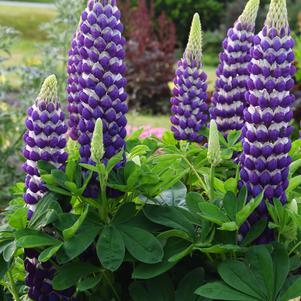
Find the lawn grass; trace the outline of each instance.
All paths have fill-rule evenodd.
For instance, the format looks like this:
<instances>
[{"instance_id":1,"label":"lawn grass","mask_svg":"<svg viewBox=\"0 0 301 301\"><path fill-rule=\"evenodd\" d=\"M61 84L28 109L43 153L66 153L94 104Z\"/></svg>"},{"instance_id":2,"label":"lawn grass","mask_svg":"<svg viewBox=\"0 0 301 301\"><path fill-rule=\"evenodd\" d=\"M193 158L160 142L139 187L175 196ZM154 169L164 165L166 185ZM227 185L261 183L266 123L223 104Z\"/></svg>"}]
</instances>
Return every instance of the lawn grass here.
<instances>
[{"instance_id":1,"label":"lawn grass","mask_svg":"<svg viewBox=\"0 0 301 301\"><path fill-rule=\"evenodd\" d=\"M39 41L47 38L43 32L40 28L41 24L48 22L53 19L56 13L55 9L43 8L21 7L12 6L4 5L0 5L0 26L7 26L12 27L19 31L22 35L22 39Z\"/></svg>"},{"instance_id":2,"label":"lawn grass","mask_svg":"<svg viewBox=\"0 0 301 301\"><path fill-rule=\"evenodd\" d=\"M138 127L149 126L153 128L164 128L168 129L170 127L169 116L160 115L156 116L146 115L141 114L141 113L130 112L127 114L128 124L134 127Z\"/></svg>"}]
</instances>

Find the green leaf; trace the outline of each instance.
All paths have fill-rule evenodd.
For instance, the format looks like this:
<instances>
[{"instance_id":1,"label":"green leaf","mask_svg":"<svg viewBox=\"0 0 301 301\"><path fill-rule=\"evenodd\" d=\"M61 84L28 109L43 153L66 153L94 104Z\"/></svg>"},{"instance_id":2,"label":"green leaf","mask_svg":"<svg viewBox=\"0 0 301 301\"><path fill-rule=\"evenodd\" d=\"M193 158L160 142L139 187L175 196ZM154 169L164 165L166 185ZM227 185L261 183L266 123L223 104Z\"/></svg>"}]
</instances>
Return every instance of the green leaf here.
<instances>
[{"instance_id":1,"label":"green leaf","mask_svg":"<svg viewBox=\"0 0 301 301\"><path fill-rule=\"evenodd\" d=\"M236 215L236 221L239 226L241 226L249 217L253 212L259 205L263 200L263 193L262 193L259 195L254 199L253 199L242 208Z\"/></svg>"},{"instance_id":2,"label":"green leaf","mask_svg":"<svg viewBox=\"0 0 301 301\"><path fill-rule=\"evenodd\" d=\"M7 262L10 262L16 250L16 241L13 241L9 243L5 248L2 255L3 255L3 259Z\"/></svg>"},{"instance_id":3,"label":"green leaf","mask_svg":"<svg viewBox=\"0 0 301 301\"><path fill-rule=\"evenodd\" d=\"M227 180L226 181L224 185L225 189L227 192L231 192L235 193L237 190L237 180L234 178L230 178Z\"/></svg>"},{"instance_id":4,"label":"green leaf","mask_svg":"<svg viewBox=\"0 0 301 301\"><path fill-rule=\"evenodd\" d=\"M77 286L78 291L81 292L83 292L92 289L99 284L102 279L102 276L99 274L98 273L95 277L93 274L93 276L80 280Z\"/></svg>"},{"instance_id":5,"label":"green leaf","mask_svg":"<svg viewBox=\"0 0 301 301\"><path fill-rule=\"evenodd\" d=\"M72 238L78 230L85 220L89 211L89 204L85 209L84 211L73 225L69 228L64 230L63 233L64 240L68 240Z\"/></svg>"},{"instance_id":6,"label":"green leaf","mask_svg":"<svg viewBox=\"0 0 301 301\"><path fill-rule=\"evenodd\" d=\"M93 165L82 163L79 164L79 165L84 168L91 171L96 172L98 171L97 167Z\"/></svg>"},{"instance_id":7,"label":"green leaf","mask_svg":"<svg viewBox=\"0 0 301 301\"><path fill-rule=\"evenodd\" d=\"M208 254L225 254L235 252L242 252L246 251L246 248L243 248L236 245L226 244L225 245L221 244L217 244L210 247L200 247L194 248L199 250L203 253Z\"/></svg>"},{"instance_id":8,"label":"green leaf","mask_svg":"<svg viewBox=\"0 0 301 301\"><path fill-rule=\"evenodd\" d=\"M200 212L199 205L199 203L204 202L205 200L201 194L196 192L189 192L186 197L186 205L190 211L195 213Z\"/></svg>"},{"instance_id":9,"label":"green leaf","mask_svg":"<svg viewBox=\"0 0 301 301\"><path fill-rule=\"evenodd\" d=\"M133 301L174 301L174 289L171 281L167 275L165 275L149 280L143 282L139 281L134 282L129 286L130 295Z\"/></svg>"},{"instance_id":10,"label":"green leaf","mask_svg":"<svg viewBox=\"0 0 301 301\"><path fill-rule=\"evenodd\" d=\"M64 242L63 249L68 258L62 258L61 262L64 263L73 259L82 253L93 243L101 228L101 227L96 225L90 224L84 224L86 225L82 225L73 237L67 241Z\"/></svg>"},{"instance_id":11,"label":"green leaf","mask_svg":"<svg viewBox=\"0 0 301 301\"><path fill-rule=\"evenodd\" d=\"M180 282L176 290L175 295L175 301L201 301L201 299L196 296L194 292L200 285L204 283L204 278L205 274L203 268L196 268L187 274Z\"/></svg>"},{"instance_id":12,"label":"green leaf","mask_svg":"<svg viewBox=\"0 0 301 301\"><path fill-rule=\"evenodd\" d=\"M199 207L201 211L201 216L205 219L221 226L222 226L223 223L231 222L230 221L229 219L222 210L217 206L211 203L203 202L199 204Z\"/></svg>"},{"instance_id":13,"label":"green leaf","mask_svg":"<svg viewBox=\"0 0 301 301\"><path fill-rule=\"evenodd\" d=\"M164 257L162 261L162 262L155 264L147 264L139 263L134 266L134 271L132 275L132 278L139 279L149 279L154 278L166 272L176 265L177 261L171 262L168 259L175 255L180 253L187 248L188 245L187 242L177 239L171 239L173 240L168 240L166 245L164 249Z\"/></svg>"},{"instance_id":14,"label":"green leaf","mask_svg":"<svg viewBox=\"0 0 301 301\"><path fill-rule=\"evenodd\" d=\"M250 245L253 241L260 237L260 236L264 231L265 230L267 225L267 221L266 219L262 219L253 225L252 226L250 230L242 241L241 244L242 246L246 246Z\"/></svg>"},{"instance_id":15,"label":"green leaf","mask_svg":"<svg viewBox=\"0 0 301 301\"><path fill-rule=\"evenodd\" d=\"M153 222L156 223L172 228L182 230L192 235L194 233L194 229L193 226L189 220L182 214L181 209L175 207L171 207L153 206L149 205L144 207L143 211L146 217Z\"/></svg>"},{"instance_id":16,"label":"green leaf","mask_svg":"<svg viewBox=\"0 0 301 301\"><path fill-rule=\"evenodd\" d=\"M98 257L103 267L113 272L117 270L121 265L123 261L125 254L125 246L122 235L118 229L112 225L108 225L104 227L104 228L97 242L96 248Z\"/></svg>"},{"instance_id":17,"label":"green leaf","mask_svg":"<svg viewBox=\"0 0 301 301\"><path fill-rule=\"evenodd\" d=\"M52 237L42 232L40 232L35 230L31 230L25 229L27 230L20 230L16 232L16 239L18 246L22 247L23 248L34 248L47 246L51 246L58 245L60 242Z\"/></svg>"},{"instance_id":18,"label":"green leaf","mask_svg":"<svg viewBox=\"0 0 301 301\"><path fill-rule=\"evenodd\" d=\"M240 301L254 301L259 300L261 299L256 299L253 297L242 293L230 287L222 282L212 282L214 283L209 283L202 286L195 291L196 294L200 296L217 300L221 300Z\"/></svg>"},{"instance_id":19,"label":"green leaf","mask_svg":"<svg viewBox=\"0 0 301 301\"><path fill-rule=\"evenodd\" d=\"M80 279L98 271L100 271L98 267L94 266L87 262L78 262L74 263L71 263L61 266L58 270L53 279L52 284L54 289L57 290L64 290L76 285Z\"/></svg>"},{"instance_id":20,"label":"green leaf","mask_svg":"<svg viewBox=\"0 0 301 301\"><path fill-rule=\"evenodd\" d=\"M229 132L227 136L227 140L229 145L232 146L236 144L236 143L240 141L239 140L241 136L241 131L233 130Z\"/></svg>"},{"instance_id":21,"label":"green leaf","mask_svg":"<svg viewBox=\"0 0 301 301\"><path fill-rule=\"evenodd\" d=\"M157 203L161 205L176 206L182 206L185 204L185 200L187 192L187 188L186 187L182 182L177 182L174 186L167 190L163 192L158 196L155 199Z\"/></svg>"},{"instance_id":22,"label":"green leaf","mask_svg":"<svg viewBox=\"0 0 301 301\"><path fill-rule=\"evenodd\" d=\"M163 257L163 250L161 245L159 241L150 233L142 229L130 226L125 225L121 225L117 227L121 232L124 239L125 245L130 254L135 258L140 261L145 263L152 264L157 263L161 261Z\"/></svg>"},{"instance_id":23,"label":"green leaf","mask_svg":"<svg viewBox=\"0 0 301 301\"><path fill-rule=\"evenodd\" d=\"M290 179L289 183L289 187L287 188L286 192L289 193L293 191L298 187L301 185L301 175L294 177Z\"/></svg>"},{"instance_id":24,"label":"green leaf","mask_svg":"<svg viewBox=\"0 0 301 301\"><path fill-rule=\"evenodd\" d=\"M124 152L122 151L118 153L109 160L106 166L107 173L109 174L118 163L122 161L124 154Z\"/></svg>"},{"instance_id":25,"label":"green leaf","mask_svg":"<svg viewBox=\"0 0 301 301\"><path fill-rule=\"evenodd\" d=\"M47 161L40 160L39 162L38 160L38 168L41 172L41 174L46 173L48 174L51 173L52 170L56 169L56 167Z\"/></svg>"},{"instance_id":26,"label":"green leaf","mask_svg":"<svg viewBox=\"0 0 301 301\"><path fill-rule=\"evenodd\" d=\"M185 249L177 254L174 255L167 260L170 262L177 262L184 258L185 257L191 254L194 248L194 245L190 244L192 245L189 246Z\"/></svg>"},{"instance_id":27,"label":"green leaf","mask_svg":"<svg viewBox=\"0 0 301 301\"><path fill-rule=\"evenodd\" d=\"M251 248L247 254L246 260L249 265L251 270L253 271L257 278L259 283L265 286L265 291L267 300L272 300L274 290L275 276L272 258L267 248L263 246L257 246Z\"/></svg>"},{"instance_id":28,"label":"green leaf","mask_svg":"<svg viewBox=\"0 0 301 301\"><path fill-rule=\"evenodd\" d=\"M37 205L36 210L34 214L32 219L29 222L28 227L34 229L42 228L51 223L57 218L57 215L62 213L63 212L58 202L57 201L59 200L59 196L53 193L47 193L39 202Z\"/></svg>"},{"instance_id":29,"label":"green leaf","mask_svg":"<svg viewBox=\"0 0 301 301\"><path fill-rule=\"evenodd\" d=\"M257 290L257 280L245 264L241 262L237 261L233 261L229 260L229 261L221 263L218 268L218 272L221 277L226 284L240 292L250 296L254 297L255 300L261 299L262 297Z\"/></svg>"},{"instance_id":30,"label":"green leaf","mask_svg":"<svg viewBox=\"0 0 301 301\"><path fill-rule=\"evenodd\" d=\"M239 227L237 225L235 222L226 222L228 223L223 223L221 227L218 228L219 230L233 232L233 231L237 231Z\"/></svg>"},{"instance_id":31,"label":"green leaf","mask_svg":"<svg viewBox=\"0 0 301 301\"><path fill-rule=\"evenodd\" d=\"M277 298L276 297L280 291L286 280L289 272L289 257L287 252L282 245L278 244L277 244L272 254L273 263L274 269L274 275L275 279L274 284L274 298Z\"/></svg>"},{"instance_id":32,"label":"green leaf","mask_svg":"<svg viewBox=\"0 0 301 301\"><path fill-rule=\"evenodd\" d=\"M5 261L2 255L0 255L0 279L3 279L9 268L9 263Z\"/></svg>"},{"instance_id":33,"label":"green leaf","mask_svg":"<svg viewBox=\"0 0 301 301\"><path fill-rule=\"evenodd\" d=\"M300 168L301 168L301 159L299 159L295 161L290 164L290 174L293 175L294 175L296 171Z\"/></svg>"},{"instance_id":34,"label":"green leaf","mask_svg":"<svg viewBox=\"0 0 301 301\"><path fill-rule=\"evenodd\" d=\"M301 277L298 277L290 286L284 294L279 297L280 298L276 300L278 301L284 301L291 300L293 299L301 296Z\"/></svg>"},{"instance_id":35,"label":"green leaf","mask_svg":"<svg viewBox=\"0 0 301 301\"><path fill-rule=\"evenodd\" d=\"M71 193L68 191L64 189L57 186L52 185L48 184L46 184L46 186L49 190L49 191L60 194L61 195L67 196L71 196Z\"/></svg>"},{"instance_id":36,"label":"green leaf","mask_svg":"<svg viewBox=\"0 0 301 301\"><path fill-rule=\"evenodd\" d=\"M8 222L11 227L17 229L15 230L20 230L25 229L28 222L27 216L28 212L28 209L24 207L25 208L20 208L16 209L13 213L8 216Z\"/></svg>"},{"instance_id":37,"label":"green leaf","mask_svg":"<svg viewBox=\"0 0 301 301\"><path fill-rule=\"evenodd\" d=\"M234 193L228 191L225 196L223 200L223 205L227 214L233 222L234 221L235 221L236 214L238 211L238 204L237 199Z\"/></svg>"},{"instance_id":38,"label":"green leaf","mask_svg":"<svg viewBox=\"0 0 301 301\"><path fill-rule=\"evenodd\" d=\"M59 243L58 245L51 247L48 248L42 251L39 256L38 259L40 262L46 262L52 258L59 250L63 245L63 243Z\"/></svg>"}]
</instances>

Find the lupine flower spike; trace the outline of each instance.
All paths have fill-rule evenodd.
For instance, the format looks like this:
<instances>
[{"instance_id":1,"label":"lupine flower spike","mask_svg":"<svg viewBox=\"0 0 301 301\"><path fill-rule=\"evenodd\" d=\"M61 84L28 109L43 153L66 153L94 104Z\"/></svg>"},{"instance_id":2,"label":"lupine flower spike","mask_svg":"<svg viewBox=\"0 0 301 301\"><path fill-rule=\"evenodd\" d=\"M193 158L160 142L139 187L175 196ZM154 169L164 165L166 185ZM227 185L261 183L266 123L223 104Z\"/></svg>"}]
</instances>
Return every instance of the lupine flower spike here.
<instances>
[{"instance_id":1,"label":"lupine flower spike","mask_svg":"<svg viewBox=\"0 0 301 301\"><path fill-rule=\"evenodd\" d=\"M207 86L206 82L207 76L203 70L202 53L202 39L201 24L199 15L195 14L193 18L188 44L182 59L179 61L174 82L173 96L171 100L172 107L171 108L172 115L170 119L172 124L171 130L177 140L185 140L193 142L201 142L203 138L199 133L200 129L206 126L208 105L206 103L207 97Z\"/></svg>"},{"instance_id":2,"label":"lupine flower spike","mask_svg":"<svg viewBox=\"0 0 301 301\"><path fill-rule=\"evenodd\" d=\"M279 198L283 204L287 201L285 191L288 186L289 165L292 159L287 155L291 148L290 136L293 130L289 123L293 115L291 107L295 97L290 92L294 85L293 77L297 68L293 67L294 55L293 49L294 41L290 35L287 13L286 0L272 0L270 6L268 15L263 30L254 38L254 47L251 52L252 60L249 66L250 76L248 83L248 91L246 96L249 106L244 113L246 124L243 130L243 153L240 159L241 163L241 178L246 183L250 197L255 197L264 190L265 200L272 202L274 198ZM267 209L264 200L250 220L250 224L267 215Z\"/></svg>"},{"instance_id":3,"label":"lupine flower spike","mask_svg":"<svg viewBox=\"0 0 301 301\"><path fill-rule=\"evenodd\" d=\"M24 198L29 207L29 218L31 218L33 212L34 212L36 205L46 192L45 187L41 181L37 166L37 161L42 160L47 161L56 166L59 167L65 163L67 159L67 154L64 150L66 143L66 135L67 127L64 122L65 116L60 107L57 96L57 84L55 76L53 75L47 78L42 86L41 91L34 104L28 109L26 123L27 130L24 135L25 147L23 151L23 155L27 160L23 166L24 171L27 173L25 184L27 189Z\"/></svg>"},{"instance_id":4,"label":"lupine flower spike","mask_svg":"<svg viewBox=\"0 0 301 301\"><path fill-rule=\"evenodd\" d=\"M259 5L259 0L250 0L247 4L244 11L235 23L233 27L228 30L227 36L223 42L223 52L219 55L220 63L216 71L217 79L215 85L215 91L212 98L212 107L210 110L211 117L217 121L218 129L226 135L231 130L241 130L244 124L243 113L245 106L246 108L245 94L247 90L247 80L249 76L248 65L251 59L250 52L253 42L255 26L255 22Z\"/></svg>"},{"instance_id":5,"label":"lupine flower spike","mask_svg":"<svg viewBox=\"0 0 301 301\"><path fill-rule=\"evenodd\" d=\"M27 130L24 136L25 146L23 153L27 160L23 167L27 174L25 183L27 189L24 198L29 207L29 220L34 213L36 205L44 195L46 193L46 189L41 180L37 167L38 160L44 160L49 162L58 168L66 162L67 158L67 154L64 150L66 143L65 135L67 131L67 127L64 123L64 114L61 110L57 95L57 82L55 76L51 75L45 80L40 93L32 107L28 108L28 115L26 121ZM73 288L68 289L60 292L53 290L51 283L55 270L50 262L40 263L37 259L39 255L37 251L30 249L26 249L24 254L28 257L25 261L25 269L28 273L25 280L26 285L29 287L28 295L33 301L48 300L50 301L65 300L63 301L74 300L71 296L75 293Z\"/></svg>"},{"instance_id":6,"label":"lupine flower spike","mask_svg":"<svg viewBox=\"0 0 301 301\"><path fill-rule=\"evenodd\" d=\"M125 89L126 82L125 75L126 68L124 62L125 52L124 47L126 39L122 36L123 26L120 20L121 14L116 4L116 0L93 0L88 2L88 7L83 13L78 36L78 40L80 47L80 54L82 58L82 75L80 79L81 90L80 95L81 102L79 107L80 117L79 127L80 135L78 140L81 145L80 150L81 157L83 162L89 162L91 159L91 142L96 120L101 117L103 124L103 140L105 153L103 159L104 163L113 156L123 150L125 145L126 127L127 121L125 114L128 110L127 104L125 103L127 96Z\"/></svg>"},{"instance_id":7,"label":"lupine flower spike","mask_svg":"<svg viewBox=\"0 0 301 301\"><path fill-rule=\"evenodd\" d=\"M77 140L79 135L78 127L79 119L79 94L80 90L79 79L81 72L81 60L79 51L78 36L78 30L74 35L71 43L71 47L68 53L69 58L68 59L68 65L67 70L68 74L67 85L67 94L68 105L67 110L68 108L69 116L68 125L70 129L69 135L73 140Z\"/></svg>"}]
</instances>

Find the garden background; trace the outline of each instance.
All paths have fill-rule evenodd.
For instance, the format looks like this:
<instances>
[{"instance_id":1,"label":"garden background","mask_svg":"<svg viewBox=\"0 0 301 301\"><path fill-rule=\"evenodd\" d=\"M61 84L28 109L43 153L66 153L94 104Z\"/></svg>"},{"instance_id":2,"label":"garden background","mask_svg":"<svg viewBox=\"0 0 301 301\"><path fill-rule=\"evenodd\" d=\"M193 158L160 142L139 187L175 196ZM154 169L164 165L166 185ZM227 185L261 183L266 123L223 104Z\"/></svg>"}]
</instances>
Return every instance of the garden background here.
<instances>
[{"instance_id":1,"label":"garden background","mask_svg":"<svg viewBox=\"0 0 301 301\"><path fill-rule=\"evenodd\" d=\"M72 34L76 29L80 14L85 6L87 0L36 0L16 2L0 0L0 208L5 206L11 195L11 184L22 178L22 172L20 167L22 142L22 137L24 130L23 121L27 109L33 101L41 85L41 80L53 72L58 77L61 102L66 106L66 60ZM204 65L208 76L209 92L213 92L215 75L221 43L226 33L226 29L230 27L242 11L246 1L238 0L156 0L152 1L138 0L120 0L119 4L121 8L127 41L127 73L130 112L128 116L130 128L140 127L151 128L169 128L169 100L176 63L183 51L183 47L187 41L187 32L194 12L200 12L204 33L203 39ZM288 7L291 26L297 41L296 48L296 63L298 68L295 91L297 97L295 115L297 123L299 120L298 108L301 101L301 1L288 0ZM261 29L269 1L262 0L257 25Z\"/></svg>"}]
</instances>

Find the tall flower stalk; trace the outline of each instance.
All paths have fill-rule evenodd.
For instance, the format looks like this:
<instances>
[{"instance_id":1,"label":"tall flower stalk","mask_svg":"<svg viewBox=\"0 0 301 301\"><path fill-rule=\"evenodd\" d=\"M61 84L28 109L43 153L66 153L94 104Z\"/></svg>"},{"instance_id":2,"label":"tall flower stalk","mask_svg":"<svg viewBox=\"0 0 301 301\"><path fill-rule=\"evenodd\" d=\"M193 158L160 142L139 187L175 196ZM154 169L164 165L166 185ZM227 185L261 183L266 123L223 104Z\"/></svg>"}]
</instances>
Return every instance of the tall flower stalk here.
<instances>
[{"instance_id":1,"label":"tall flower stalk","mask_svg":"<svg viewBox=\"0 0 301 301\"><path fill-rule=\"evenodd\" d=\"M268 216L265 200L272 203L274 198L279 198L284 205L287 200L285 192L288 186L289 167L291 160L288 154L291 148L290 136L293 129L289 124L293 115L291 107L295 97L290 92L294 85L293 76L296 70L293 65L294 57L293 47L294 42L291 36L288 22L286 0L272 0L270 6L268 15L263 29L254 39L254 47L251 52L252 59L249 65L250 77L248 81L248 90L246 97L249 106L244 112L245 126L243 130L243 153L240 159L241 163L241 178L246 185L250 197L255 197L264 190L264 199L250 219L251 225L263 217ZM261 239L265 242L269 237Z\"/></svg>"},{"instance_id":2,"label":"tall flower stalk","mask_svg":"<svg viewBox=\"0 0 301 301\"><path fill-rule=\"evenodd\" d=\"M259 5L259 0L249 0L242 14L235 23L233 27L228 30L227 36L223 42L223 52L220 53L220 63L216 71L217 79L215 85L215 91L212 98L212 107L210 110L211 117L216 120L219 130L225 134L232 130L241 130L244 124L243 111L246 106L245 95L247 88L247 81L249 76L248 65L251 59L250 51L253 45L253 41L255 28L255 23Z\"/></svg>"},{"instance_id":3,"label":"tall flower stalk","mask_svg":"<svg viewBox=\"0 0 301 301\"><path fill-rule=\"evenodd\" d=\"M30 220L34 213L36 205L48 190L46 188L41 180L37 166L37 161L42 160L47 161L58 168L65 164L68 155L64 150L66 143L65 135L67 131L67 127L64 122L65 116L60 107L57 94L57 83L56 78L53 74L46 79L34 104L28 109L26 123L27 130L24 136L25 146L23 153L27 160L23 167L27 174L25 182L27 190L24 195L24 199L29 208L28 216ZM32 249L26 249L25 254L27 258L25 261L25 269L28 273L25 280L26 285L29 287L28 296L33 300L39 301L42 300L72 300L72 296L74 292L73 288L62 291L56 291L52 289L51 281L55 273L55 269L50 262L40 263L38 260L39 253Z\"/></svg>"},{"instance_id":4,"label":"tall flower stalk","mask_svg":"<svg viewBox=\"0 0 301 301\"><path fill-rule=\"evenodd\" d=\"M198 132L205 126L208 118L207 114L208 106L206 103L207 97L207 86L206 82L207 76L203 70L202 53L202 39L201 24L199 14L194 14L188 43L182 59L178 63L174 84L173 95L171 99L171 111L172 115L170 119L172 124L171 130L177 140L186 140L192 142L200 142L204 139Z\"/></svg>"},{"instance_id":5,"label":"tall flower stalk","mask_svg":"<svg viewBox=\"0 0 301 301\"><path fill-rule=\"evenodd\" d=\"M25 182L27 190L24 195L24 199L29 208L29 217L30 219L35 209L36 205L46 192L46 188L42 182L40 176L37 166L37 162L41 160L47 161L56 166L59 167L65 163L67 159L67 154L64 150L66 143L66 135L67 127L64 122L65 118L65 114L61 109L57 94L57 82L54 74L46 79L34 104L28 109L25 123L27 130L23 137L25 144L23 154L26 159L23 168L27 175Z\"/></svg>"},{"instance_id":6,"label":"tall flower stalk","mask_svg":"<svg viewBox=\"0 0 301 301\"><path fill-rule=\"evenodd\" d=\"M125 52L124 47L126 39L122 36L123 26L120 20L121 14L116 4L116 0L92 0L88 2L88 8L83 12L78 34L78 39L80 54L82 61L82 71L80 79L80 91L79 95L80 99L79 110L80 115L79 126L80 134L78 140L81 146L80 151L81 157L83 162L91 162L91 142L96 120L101 117L103 125L103 140L105 152L103 158L104 163L113 156L123 150L125 146L126 127L127 121L125 114L128 110L126 102L127 96L125 89L126 84L125 73L126 68L124 62Z\"/></svg>"}]
</instances>

